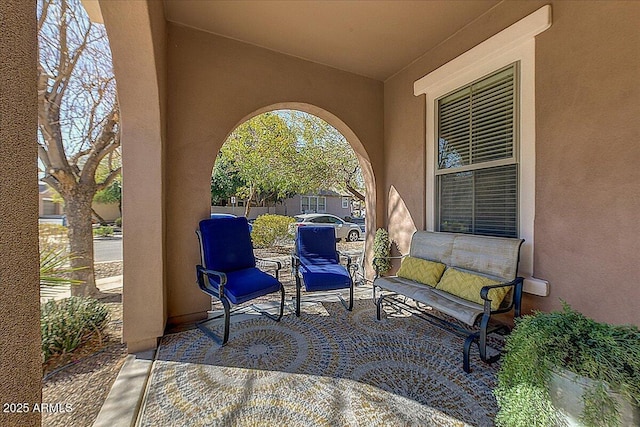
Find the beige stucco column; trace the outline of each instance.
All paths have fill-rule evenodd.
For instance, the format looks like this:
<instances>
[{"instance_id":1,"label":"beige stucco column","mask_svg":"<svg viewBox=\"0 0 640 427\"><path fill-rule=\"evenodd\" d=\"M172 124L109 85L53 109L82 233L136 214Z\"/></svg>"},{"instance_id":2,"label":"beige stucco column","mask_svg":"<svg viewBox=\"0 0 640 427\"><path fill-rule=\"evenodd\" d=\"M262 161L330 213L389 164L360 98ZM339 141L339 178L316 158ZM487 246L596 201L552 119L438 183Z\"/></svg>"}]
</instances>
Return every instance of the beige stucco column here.
<instances>
[{"instance_id":1,"label":"beige stucco column","mask_svg":"<svg viewBox=\"0 0 640 427\"><path fill-rule=\"evenodd\" d=\"M31 410L34 404L41 402L41 343L39 319L40 308L39 297L38 212L38 193L36 159L37 100L36 85L36 63L37 57L35 1L5 0L0 3L0 90L0 253L3 257L0 261L0 404L0 426L40 426L40 414Z\"/></svg>"},{"instance_id":2,"label":"beige stucco column","mask_svg":"<svg viewBox=\"0 0 640 427\"><path fill-rule=\"evenodd\" d=\"M162 2L133 1L129 2L100 1L100 7L109 38L112 53L121 113L121 129L123 164L123 249L124 265L123 308L123 339L127 344L129 353L156 347L157 337L163 335L166 317L164 282L164 254L165 234L164 229L163 184L164 95L165 73L164 58L166 33Z\"/></svg>"}]
</instances>

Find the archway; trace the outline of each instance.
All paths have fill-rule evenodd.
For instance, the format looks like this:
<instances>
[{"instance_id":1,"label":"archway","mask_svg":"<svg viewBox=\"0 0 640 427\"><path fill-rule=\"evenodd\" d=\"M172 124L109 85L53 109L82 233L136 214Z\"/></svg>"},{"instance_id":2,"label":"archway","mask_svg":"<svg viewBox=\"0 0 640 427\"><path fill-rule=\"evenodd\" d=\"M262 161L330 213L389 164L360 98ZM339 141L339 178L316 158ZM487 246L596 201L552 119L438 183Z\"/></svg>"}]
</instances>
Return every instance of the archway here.
<instances>
[{"instance_id":1,"label":"archway","mask_svg":"<svg viewBox=\"0 0 640 427\"><path fill-rule=\"evenodd\" d=\"M290 110L304 112L322 119L338 131L342 135L352 148L358 160L365 186L365 209L367 217L365 236L365 248L372 248L373 238L376 222L376 211L375 207L376 199L376 185L375 178L369 155L366 150L362 142L349 126L337 116L326 110L311 104L296 102L284 102L270 105L259 109L245 116L237 122L233 128L228 131L224 140L217 145L218 151L234 130L247 121L262 114L273 111ZM371 259L370 254L367 254L366 259ZM213 170L213 162L211 166Z\"/></svg>"}]
</instances>

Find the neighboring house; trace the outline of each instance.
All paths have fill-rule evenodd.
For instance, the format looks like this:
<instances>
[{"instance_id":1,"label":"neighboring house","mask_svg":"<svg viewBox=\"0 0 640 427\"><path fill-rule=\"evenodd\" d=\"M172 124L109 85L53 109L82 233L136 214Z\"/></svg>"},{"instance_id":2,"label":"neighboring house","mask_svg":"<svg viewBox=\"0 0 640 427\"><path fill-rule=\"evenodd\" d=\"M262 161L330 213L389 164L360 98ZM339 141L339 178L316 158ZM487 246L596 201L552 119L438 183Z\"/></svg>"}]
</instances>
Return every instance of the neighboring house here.
<instances>
[{"instance_id":1,"label":"neighboring house","mask_svg":"<svg viewBox=\"0 0 640 427\"><path fill-rule=\"evenodd\" d=\"M322 190L314 195L296 195L270 207L252 206L249 215L249 219L254 219L263 214L273 214L289 216L293 216L304 213L328 213L343 218L351 216L353 212L354 204L350 195L343 195L337 192L329 190ZM237 197L235 206L231 205L225 206L211 206L211 213L221 213L242 214L244 211L244 201ZM361 205L357 204L354 206L358 207Z\"/></svg>"},{"instance_id":2,"label":"neighboring house","mask_svg":"<svg viewBox=\"0 0 640 427\"><path fill-rule=\"evenodd\" d=\"M61 217L64 213L64 209L62 203L58 203L54 202L54 192L44 183L39 183L39 217L43 218L50 217Z\"/></svg>"},{"instance_id":3,"label":"neighboring house","mask_svg":"<svg viewBox=\"0 0 640 427\"><path fill-rule=\"evenodd\" d=\"M39 218L61 218L65 213L64 204L59 202L54 202L54 191L45 183L39 182ZM121 216L119 205L118 203L113 203L107 204L94 202L92 207L97 214L103 219L108 222L112 222Z\"/></svg>"},{"instance_id":4,"label":"neighboring house","mask_svg":"<svg viewBox=\"0 0 640 427\"><path fill-rule=\"evenodd\" d=\"M328 213L343 218L347 216L351 216L352 208L351 196L347 195L342 195L334 191L328 190L321 190L317 195L297 195L284 201L287 208L287 214L291 216L306 213Z\"/></svg>"}]
</instances>

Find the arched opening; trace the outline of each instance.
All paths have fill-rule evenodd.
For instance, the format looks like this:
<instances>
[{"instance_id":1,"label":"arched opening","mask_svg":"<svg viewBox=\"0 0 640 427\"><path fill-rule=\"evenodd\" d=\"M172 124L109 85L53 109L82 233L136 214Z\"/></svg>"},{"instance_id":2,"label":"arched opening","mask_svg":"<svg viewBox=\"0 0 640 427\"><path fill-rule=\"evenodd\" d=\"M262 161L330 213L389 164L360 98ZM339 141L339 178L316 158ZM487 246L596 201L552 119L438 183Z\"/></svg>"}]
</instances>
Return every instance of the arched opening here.
<instances>
[{"instance_id":1,"label":"arched opening","mask_svg":"<svg viewBox=\"0 0 640 427\"><path fill-rule=\"evenodd\" d=\"M363 188L362 195L364 199L362 206L356 206L355 212L349 212L349 217L354 213L365 214L366 220L366 228L364 234L365 246L369 247L372 242L376 221L375 201L376 197L376 185L373 170L369 156L362 142L345 122L333 114L321 108L305 103L290 102L274 104L255 111L247 115L237 122L233 129L229 131L225 139L225 143L237 128L244 123L263 114L271 112L284 112L283 115L290 111L308 115L325 123L339 135L343 138L352 150L358 165ZM301 203L299 209L290 212L288 206L285 214L294 215L299 213L305 205ZM317 202L314 210L311 203L309 203L309 209L318 211ZM358 198L355 194L351 193L354 198ZM350 204L349 208L355 206Z\"/></svg>"},{"instance_id":2,"label":"arched opening","mask_svg":"<svg viewBox=\"0 0 640 427\"><path fill-rule=\"evenodd\" d=\"M211 212L246 216L251 222L263 214L275 214L291 218L295 222L301 222L304 216L323 215L313 221L335 221L336 234L339 250L350 255L358 265L359 283L367 277L371 278L371 269L364 260L370 260L376 223L376 184L369 156L360 140L346 123L328 111L306 103L280 103L265 107L243 117L227 135L216 154L216 160L212 166L212 195ZM255 165L256 161L261 163L261 170L254 171L253 178L263 176L267 179L274 175L273 166L274 156L298 156L291 163L292 168L274 172L279 179L293 172L294 181L302 178L300 174L320 174L320 182L285 182L283 188L265 192L258 197L260 191L232 177L238 170L230 165L234 153L245 162ZM242 140L261 132L273 132L271 143L276 145L258 148L255 152L238 153L239 146L246 150ZM280 252L292 251L286 244L261 256L276 256ZM335 155L327 150L341 150L345 158L340 166L336 165ZM263 248L275 243L256 241L260 233L254 233L254 247ZM320 165L301 165L300 162L314 162L314 153ZM322 187L322 178L328 178L329 185ZM320 150L313 152L317 147L308 147L315 144L320 145ZM321 135L308 135L318 130ZM287 241L292 246L291 235ZM330 170L343 167L342 171Z\"/></svg>"}]
</instances>

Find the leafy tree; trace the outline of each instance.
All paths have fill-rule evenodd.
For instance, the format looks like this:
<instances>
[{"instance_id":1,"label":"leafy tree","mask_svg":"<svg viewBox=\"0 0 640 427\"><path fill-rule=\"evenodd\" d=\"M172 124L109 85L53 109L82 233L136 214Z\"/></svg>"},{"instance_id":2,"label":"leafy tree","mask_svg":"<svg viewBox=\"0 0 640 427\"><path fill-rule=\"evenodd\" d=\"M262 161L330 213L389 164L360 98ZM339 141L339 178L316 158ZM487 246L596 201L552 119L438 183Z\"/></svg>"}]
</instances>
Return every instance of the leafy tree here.
<instances>
[{"instance_id":1,"label":"leafy tree","mask_svg":"<svg viewBox=\"0 0 640 427\"><path fill-rule=\"evenodd\" d=\"M44 176L43 180L56 190L65 201L69 230L70 249L74 256L71 261L73 279L82 281L83 285L73 286L72 291L75 295L92 295L98 293L95 283L93 264L93 248L91 218L91 204L96 192L105 189L119 176L120 166L110 169L103 179L96 181L96 173L101 162L120 146L119 115L115 83L105 26L91 23L79 0L38 0L38 36L39 48L38 81L39 132L38 139L38 155Z\"/></svg>"},{"instance_id":2,"label":"leafy tree","mask_svg":"<svg viewBox=\"0 0 640 427\"><path fill-rule=\"evenodd\" d=\"M236 174L236 178L243 184L237 188L238 195L246 199L245 216L249 215L252 200L268 197L280 199L298 191L300 187L300 170L295 136L281 117L273 113L264 113L247 121L236 128L229 137L221 149L220 156L224 162L228 162L229 171Z\"/></svg>"},{"instance_id":3,"label":"leafy tree","mask_svg":"<svg viewBox=\"0 0 640 427\"><path fill-rule=\"evenodd\" d=\"M358 159L353 150L342 134L330 124L316 116L303 112L290 110L288 114L288 120L299 142L302 162L306 167L305 173L309 181L308 185L316 191L323 189L332 189L342 193L348 192L358 199L364 201L364 182Z\"/></svg>"},{"instance_id":4,"label":"leafy tree","mask_svg":"<svg viewBox=\"0 0 640 427\"><path fill-rule=\"evenodd\" d=\"M247 201L246 215L250 209L249 202L279 201L296 194L311 193L329 189L343 193L349 192L358 199L364 201L364 184L358 160L349 144L337 130L320 118L300 111L287 110L266 113L251 119L239 126L229 137L218 156L213 170L211 187L212 203L219 204L234 195L242 195Z\"/></svg>"},{"instance_id":5,"label":"leafy tree","mask_svg":"<svg viewBox=\"0 0 640 427\"><path fill-rule=\"evenodd\" d=\"M121 174L118 174L107 187L97 191L93 198L93 202L107 204L117 203L120 213L122 212L122 178ZM113 170L121 167L120 159L120 155L118 152L114 152L101 162L96 172L96 182L103 182ZM106 221L92 208L93 215L100 221L101 225L106 225Z\"/></svg>"},{"instance_id":6,"label":"leafy tree","mask_svg":"<svg viewBox=\"0 0 640 427\"><path fill-rule=\"evenodd\" d=\"M226 205L228 199L238 193L238 189L244 185L238 174L235 166L220 153L219 153L213 169L211 180L211 197L212 205Z\"/></svg>"}]
</instances>

